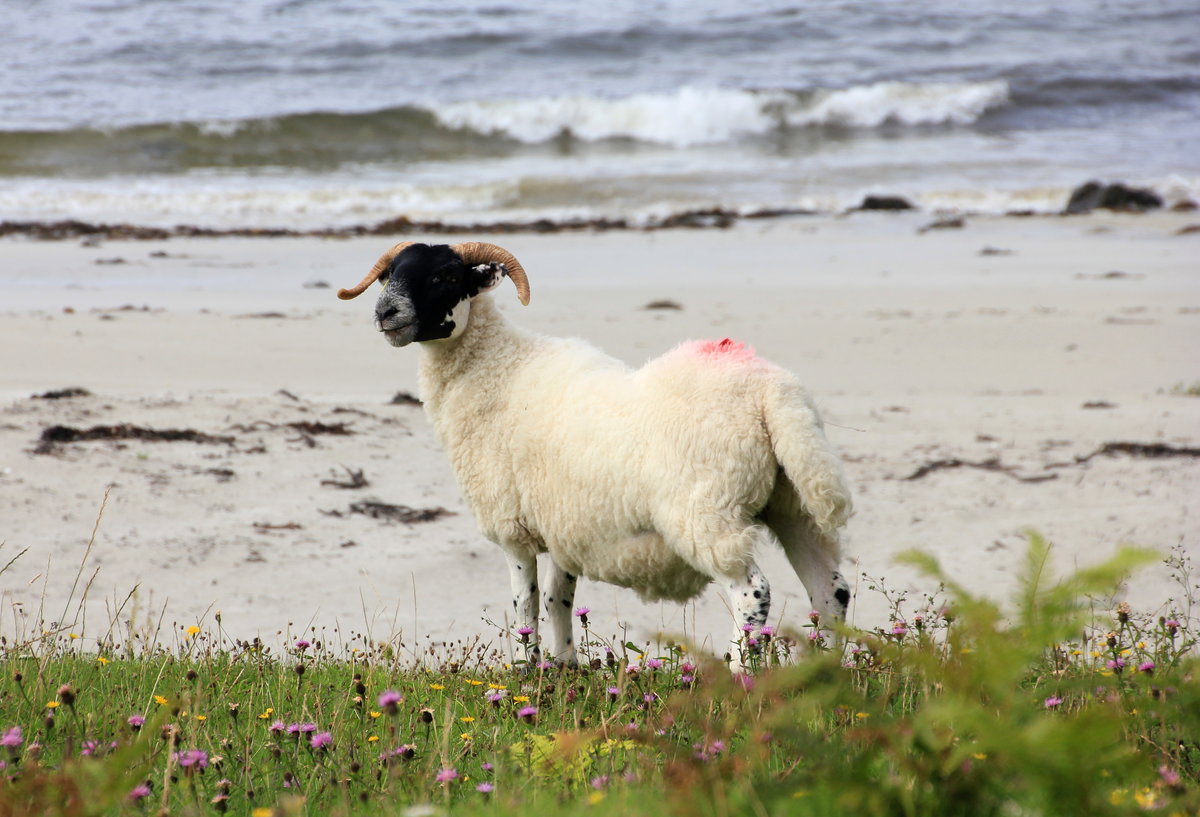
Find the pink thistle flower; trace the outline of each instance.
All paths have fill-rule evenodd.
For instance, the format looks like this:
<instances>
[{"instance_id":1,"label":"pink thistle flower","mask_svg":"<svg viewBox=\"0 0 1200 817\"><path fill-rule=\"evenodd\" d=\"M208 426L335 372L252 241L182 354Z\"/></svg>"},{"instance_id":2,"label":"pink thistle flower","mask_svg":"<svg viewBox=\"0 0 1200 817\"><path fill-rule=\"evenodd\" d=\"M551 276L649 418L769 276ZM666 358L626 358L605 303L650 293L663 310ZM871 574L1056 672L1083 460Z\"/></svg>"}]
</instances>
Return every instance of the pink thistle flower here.
<instances>
[{"instance_id":1,"label":"pink thistle flower","mask_svg":"<svg viewBox=\"0 0 1200 817\"><path fill-rule=\"evenodd\" d=\"M151 790L147 784L143 783L132 788L126 797L131 800L137 802L147 797L151 794Z\"/></svg>"},{"instance_id":2,"label":"pink thistle flower","mask_svg":"<svg viewBox=\"0 0 1200 817\"><path fill-rule=\"evenodd\" d=\"M1178 772L1162 764L1158 770L1163 782L1172 787L1179 786L1181 778Z\"/></svg>"},{"instance_id":3,"label":"pink thistle flower","mask_svg":"<svg viewBox=\"0 0 1200 817\"><path fill-rule=\"evenodd\" d=\"M19 747L23 742L23 735L21 727L18 725L6 730L0 738L0 746L14 748Z\"/></svg>"},{"instance_id":4,"label":"pink thistle flower","mask_svg":"<svg viewBox=\"0 0 1200 817\"><path fill-rule=\"evenodd\" d=\"M1151 675L1156 666L1153 661L1148 660L1138 665L1138 671Z\"/></svg>"},{"instance_id":5,"label":"pink thistle flower","mask_svg":"<svg viewBox=\"0 0 1200 817\"><path fill-rule=\"evenodd\" d=\"M519 718L529 723L532 723L538 713L537 707L531 706L524 707L517 713Z\"/></svg>"},{"instance_id":6,"label":"pink thistle flower","mask_svg":"<svg viewBox=\"0 0 1200 817\"><path fill-rule=\"evenodd\" d=\"M591 612L590 608L584 607L580 607L575 609L573 614L577 617L584 618Z\"/></svg>"},{"instance_id":7,"label":"pink thistle flower","mask_svg":"<svg viewBox=\"0 0 1200 817\"><path fill-rule=\"evenodd\" d=\"M614 701L620 696L620 689L615 686L609 686L606 691L611 700Z\"/></svg>"},{"instance_id":8,"label":"pink thistle flower","mask_svg":"<svg viewBox=\"0 0 1200 817\"><path fill-rule=\"evenodd\" d=\"M444 783L452 781L458 778L458 774L456 770L452 768L442 768L437 774L435 780L440 783Z\"/></svg>"},{"instance_id":9,"label":"pink thistle flower","mask_svg":"<svg viewBox=\"0 0 1200 817\"><path fill-rule=\"evenodd\" d=\"M145 724L145 718L140 714L134 714L127 719L127 723L132 730L137 731Z\"/></svg>"},{"instance_id":10,"label":"pink thistle flower","mask_svg":"<svg viewBox=\"0 0 1200 817\"><path fill-rule=\"evenodd\" d=\"M173 752L173 757L179 766L189 773L195 770L207 768L209 764L209 759L208 755L205 751L196 749Z\"/></svg>"},{"instance_id":11,"label":"pink thistle flower","mask_svg":"<svg viewBox=\"0 0 1200 817\"><path fill-rule=\"evenodd\" d=\"M591 787L598 790L606 788L608 786L610 779L608 775L601 775L594 778L590 782Z\"/></svg>"},{"instance_id":12,"label":"pink thistle flower","mask_svg":"<svg viewBox=\"0 0 1200 817\"><path fill-rule=\"evenodd\" d=\"M663 661L659 659L655 658L651 658L646 661L646 665L648 669L655 670L663 668Z\"/></svg>"},{"instance_id":13,"label":"pink thistle flower","mask_svg":"<svg viewBox=\"0 0 1200 817\"><path fill-rule=\"evenodd\" d=\"M288 729L287 725L281 720L276 720L269 725L269 731L273 733L281 733Z\"/></svg>"},{"instance_id":14,"label":"pink thistle flower","mask_svg":"<svg viewBox=\"0 0 1200 817\"><path fill-rule=\"evenodd\" d=\"M809 620L814 624L818 624L820 620L820 615L818 611L812 610L808 615Z\"/></svg>"},{"instance_id":15,"label":"pink thistle flower","mask_svg":"<svg viewBox=\"0 0 1200 817\"><path fill-rule=\"evenodd\" d=\"M313 749L321 750L326 749L332 745L333 739L331 732L326 731L324 732L319 732L313 735L310 740L310 744Z\"/></svg>"},{"instance_id":16,"label":"pink thistle flower","mask_svg":"<svg viewBox=\"0 0 1200 817\"><path fill-rule=\"evenodd\" d=\"M906 622L903 620L898 620L892 625L891 634L897 636L903 636L907 634L908 630Z\"/></svg>"},{"instance_id":17,"label":"pink thistle flower","mask_svg":"<svg viewBox=\"0 0 1200 817\"><path fill-rule=\"evenodd\" d=\"M307 640L303 639L298 639L294 644L295 648L301 651L305 650L311 646L311 642Z\"/></svg>"},{"instance_id":18,"label":"pink thistle flower","mask_svg":"<svg viewBox=\"0 0 1200 817\"><path fill-rule=\"evenodd\" d=\"M522 640L526 640L534 631L532 627L524 626L517 630L518 634L522 637Z\"/></svg>"},{"instance_id":19,"label":"pink thistle flower","mask_svg":"<svg viewBox=\"0 0 1200 817\"><path fill-rule=\"evenodd\" d=\"M490 772L494 770L494 765L491 763L486 761L481 763L481 769L485 772Z\"/></svg>"},{"instance_id":20,"label":"pink thistle flower","mask_svg":"<svg viewBox=\"0 0 1200 817\"><path fill-rule=\"evenodd\" d=\"M494 791L494 784L485 781L476 785L476 790L484 794L488 794Z\"/></svg>"},{"instance_id":21,"label":"pink thistle flower","mask_svg":"<svg viewBox=\"0 0 1200 817\"><path fill-rule=\"evenodd\" d=\"M1044 701L1044 707L1047 709L1051 709L1057 707L1063 703L1063 698L1056 696L1049 696Z\"/></svg>"},{"instance_id":22,"label":"pink thistle flower","mask_svg":"<svg viewBox=\"0 0 1200 817\"><path fill-rule=\"evenodd\" d=\"M378 696L378 704L383 711L390 715L395 715L398 711L398 704L403 701L403 697L398 691L392 690L386 690Z\"/></svg>"}]
</instances>

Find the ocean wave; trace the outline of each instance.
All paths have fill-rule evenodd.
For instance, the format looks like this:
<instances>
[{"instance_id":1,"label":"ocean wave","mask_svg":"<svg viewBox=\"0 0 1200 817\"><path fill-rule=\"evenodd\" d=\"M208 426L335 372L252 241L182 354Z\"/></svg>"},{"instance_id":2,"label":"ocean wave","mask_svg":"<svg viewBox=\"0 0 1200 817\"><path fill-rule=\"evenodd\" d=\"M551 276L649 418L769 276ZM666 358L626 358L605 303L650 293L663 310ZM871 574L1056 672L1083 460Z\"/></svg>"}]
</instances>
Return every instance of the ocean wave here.
<instances>
[{"instance_id":1,"label":"ocean wave","mask_svg":"<svg viewBox=\"0 0 1200 817\"><path fill-rule=\"evenodd\" d=\"M1002 80L976 83L931 83L883 82L843 89L790 90L741 90L686 87L670 93L636 95L615 99L581 96L466 101L431 107L429 111L444 127L496 134L534 145L567 135L586 141L625 139L683 147L734 141L742 137L766 134L787 127L826 126L869 129L885 126L970 125L990 110L1004 106L1010 100L1008 83Z\"/></svg>"}]
</instances>

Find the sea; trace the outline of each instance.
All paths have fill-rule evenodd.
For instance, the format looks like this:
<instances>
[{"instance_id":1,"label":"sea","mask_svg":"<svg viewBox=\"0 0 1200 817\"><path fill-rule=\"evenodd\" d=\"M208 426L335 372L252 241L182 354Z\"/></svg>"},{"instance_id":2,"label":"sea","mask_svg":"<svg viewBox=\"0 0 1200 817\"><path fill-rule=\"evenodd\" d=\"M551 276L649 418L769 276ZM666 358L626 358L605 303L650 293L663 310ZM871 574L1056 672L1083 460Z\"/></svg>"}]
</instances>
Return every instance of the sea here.
<instances>
[{"instance_id":1,"label":"sea","mask_svg":"<svg viewBox=\"0 0 1200 817\"><path fill-rule=\"evenodd\" d=\"M452 225L618 218L637 224L696 209L841 211L870 194L903 195L924 209L966 212L1058 211L1073 188L1091 179L1151 187L1172 204L1200 194L1200 3L1195 0L875 0L606 0L599 2L532 0L25 0L0 6L0 220L313 229L340 228L406 218Z\"/></svg>"}]
</instances>

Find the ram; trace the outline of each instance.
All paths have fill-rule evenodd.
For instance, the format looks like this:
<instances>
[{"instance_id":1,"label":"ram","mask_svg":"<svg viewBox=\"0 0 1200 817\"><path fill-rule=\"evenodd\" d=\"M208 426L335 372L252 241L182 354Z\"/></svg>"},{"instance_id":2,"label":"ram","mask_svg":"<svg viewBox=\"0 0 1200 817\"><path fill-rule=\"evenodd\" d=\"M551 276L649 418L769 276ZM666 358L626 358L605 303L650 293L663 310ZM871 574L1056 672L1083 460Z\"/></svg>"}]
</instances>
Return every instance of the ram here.
<instances>
[{"instance_id":1,"label":"ram","mask_svg":"<svg viewBox=\"0 0 1200 817\"><path fill-rule=\"evenodd\" d=\"M539 662L537 556L547 552L550 564L544 601L555 661L576 661L571 618L577 576L632 588L645 599L688 600L714 580L726 590L736 617L735 646L765 626L770 606L769 583L754 561L759 548L781 546L825 624L843 619L851 596L841 573L839 533L852 508L838 458L825 437L819 415L797 377L730 340L686 342L635 370L580 340L541 336L511 325L487 293L509 276L523 305L530 301L529 281L519 261L503 248L477 241L451 246L404 242L389 249L357 286L337 293L342 300L356 297L377 280L384 284L375 307L375 326L393 346L420 345L419 383L425 408L484 536L500 546L508 561L516 620L527 639L523 658Z\"/></svg>"}]
</instances>

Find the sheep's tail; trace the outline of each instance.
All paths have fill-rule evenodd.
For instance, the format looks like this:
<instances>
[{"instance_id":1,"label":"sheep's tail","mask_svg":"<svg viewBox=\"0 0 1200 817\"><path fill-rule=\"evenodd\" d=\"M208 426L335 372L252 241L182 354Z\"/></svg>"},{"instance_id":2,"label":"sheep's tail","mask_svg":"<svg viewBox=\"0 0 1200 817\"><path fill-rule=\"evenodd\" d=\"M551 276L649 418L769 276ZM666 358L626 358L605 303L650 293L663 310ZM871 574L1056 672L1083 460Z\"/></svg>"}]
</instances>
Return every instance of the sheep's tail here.
<instances>
[{"instance_id":1,"label":"sheep's tail","mask_svg":"<svg viewBox=\"0 0 1200 817\"><path fill-rule=\"evenodd\" d=\"M852 501L845 480L840 459L824 434L821 418L805 389L791 377L774 380L774 387L769 390L763 405L764 418L776 458L795 489L803 509L813 520L823 534L833 538L852 513Z\"/></svg>"}]
</instances>

